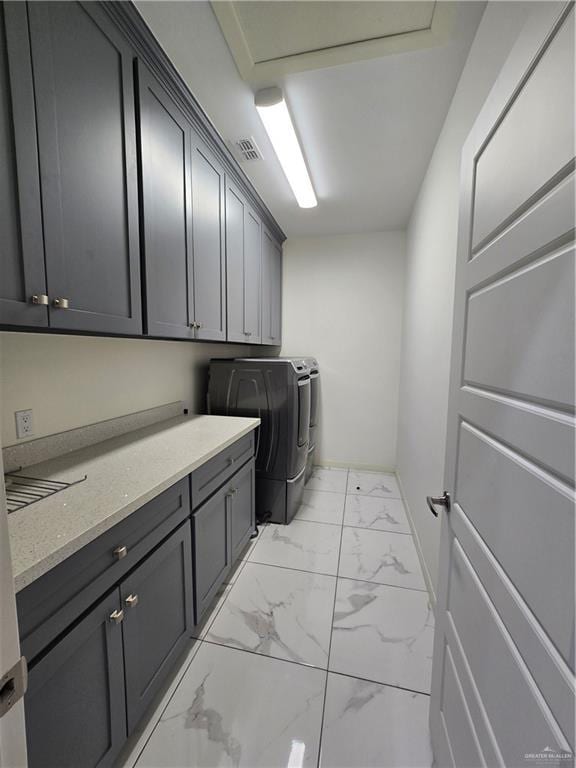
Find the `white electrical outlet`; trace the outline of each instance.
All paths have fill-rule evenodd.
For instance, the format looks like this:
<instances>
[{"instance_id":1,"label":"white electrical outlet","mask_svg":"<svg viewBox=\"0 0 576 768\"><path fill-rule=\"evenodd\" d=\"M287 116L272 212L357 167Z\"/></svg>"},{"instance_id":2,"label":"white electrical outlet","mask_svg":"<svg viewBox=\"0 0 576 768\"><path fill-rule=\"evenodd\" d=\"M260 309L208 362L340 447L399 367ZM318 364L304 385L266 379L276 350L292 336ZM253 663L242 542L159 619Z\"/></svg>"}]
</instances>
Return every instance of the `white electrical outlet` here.
<instances>
[{"instance_id":1,"label":"white electrical outlet","mask_svg":"<svg viewBox=\"0 0 576 768\"><path fill-rule=\"evenodd\" d=\"M18 439L29 437L33 435L33 414L32 409L15 411L16 429L17 437Z\"/></svg>"}]
</instances>

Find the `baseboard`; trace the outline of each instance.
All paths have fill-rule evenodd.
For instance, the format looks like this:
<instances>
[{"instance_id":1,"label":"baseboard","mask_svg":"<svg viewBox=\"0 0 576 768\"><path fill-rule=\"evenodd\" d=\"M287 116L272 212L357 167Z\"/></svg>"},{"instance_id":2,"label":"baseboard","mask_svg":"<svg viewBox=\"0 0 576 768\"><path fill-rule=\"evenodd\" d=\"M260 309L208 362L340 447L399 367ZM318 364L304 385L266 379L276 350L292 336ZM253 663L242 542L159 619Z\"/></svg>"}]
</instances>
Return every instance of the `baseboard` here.
<instances>
[{"instance_id":1,"label":"baseboard","mask_svg":"<svg viewBox=\"0 0 576 768\"><path fill-rule=\"evenodd\" d=\"M424 556L420 540L406 496L399 472L396 469L395 473L411 530L422 569L426 585L430 598L432 610L436 613L436 596L433 583Z\"/></svg>"},{"instance_id":2,"label":"baseboard","mask_svg":"<svg viewBox=\"0 0 576 768\"><path fill-rule=\"evenodd\" d=\"M368 471L381 472L389 474L395 474L395 468L388 466L346 462L345 463L322 458L318 458L314 465L320 468L334 468L351 469L361 471Z\"/></svg>"}]
</instances>

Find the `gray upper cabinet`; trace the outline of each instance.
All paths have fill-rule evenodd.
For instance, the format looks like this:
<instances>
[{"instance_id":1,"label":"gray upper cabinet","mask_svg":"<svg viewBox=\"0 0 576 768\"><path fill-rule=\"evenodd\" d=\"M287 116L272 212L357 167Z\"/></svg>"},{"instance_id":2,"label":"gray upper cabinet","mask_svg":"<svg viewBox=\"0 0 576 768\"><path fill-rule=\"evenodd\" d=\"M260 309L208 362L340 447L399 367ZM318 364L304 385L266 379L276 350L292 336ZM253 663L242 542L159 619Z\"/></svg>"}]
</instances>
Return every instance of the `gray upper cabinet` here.
<instances>
[{"instance_id":1,"label":"gray upper cabinet","mask_svg":"<svg viewBox=\"0 0 576 768\"><path fill-rule=\"evenodd\" d=\"M33 85L28 34L27 10L25 3L0 3L0 169L0 296L0 323L28 326L47 326L48 320L47 299L43 244Z\"/></svg>"},{"instance_id":2,"label":"gray upper cabinet","mask_svg":"<svg viewBox=\"0 0 576 768\"><path fill-rule=\"evenodd\" d=\"M261 222L258 216L249 206L246 210L244 268L244 307L245 327L247 334L247 340L251 343L261 343Z\"/></svg>"},{"instance_id":3,"label":"gray upper cabinet","mask_svg":"<svg viewBox=\"0 0 576 768\"><path fill-rule=\"evenodd\" d=\"M275 238L281 234L230 156L225 146L165 54L153 40L132 3L61 1L20 3L0 0L0 325L135 336L145 334L166 338L274 344L280 343L280 250Z\"/></svg>"},{"instance_id":4,"label":"gray upper cabinet","mask_svg":"<svg viewBox=\"0 0 576 768\"><path fill-rule=\"evenodd\" d=\"M95 3L60 2L28 4L36 105L48 291L50 298L50 327L108 333L140 334L142 329L139 254L136 146L132 60L133 50L102 8Z\"/></svg>"},{"instance_id":5,"label":"gray upper cabinet","mask_svg":"<svg viewBox=\"0 0 576 768\"><path fill-rule=\"evenodd\" d=\"M163 88L142 63L138 62L138 84L140 115L140 140L139 144L142 179L143 262L145 282L146 330L149 335L193 339L194 335L194 265L192 253L191 131L190 123Z\"/></svg>"},{"instance_id":6,"label":"gray upper cabinet","mask_svg":"<svg viewBox=\"0 0 576 768\"><path fill-rule=\"evenodd\" d=\"M226 330L225 294L226 290L225 265L225 184L223 168L213 154L195 132L192 133L192 212L194 307L195 338L205 340L226 340Z\"/></svg>"},{"instance_id":7,"label":"gray upper cabinet","mask_svg":"<svg viewBox=\"0 0 576 768\"><path fill-rule=\"evenodd\" d=\"M260 300L261 272L261 223L259 217L249 206L243 194L234 183L227 179L226 190L226 243L228 340L237 342L260 343L261 337Z\"/></svg>"},{"instance_id":8,"label":"gray upper cabinet","mask_svg":"<svg viewBox=\"0 0 576 768\"><path fill-rule=\"evenodd\" d=\"M263 226L262 245L262 344L277 345L281 344L282 288L282 251L281 246L267 229Z\"/></svg>"}]
</instances>

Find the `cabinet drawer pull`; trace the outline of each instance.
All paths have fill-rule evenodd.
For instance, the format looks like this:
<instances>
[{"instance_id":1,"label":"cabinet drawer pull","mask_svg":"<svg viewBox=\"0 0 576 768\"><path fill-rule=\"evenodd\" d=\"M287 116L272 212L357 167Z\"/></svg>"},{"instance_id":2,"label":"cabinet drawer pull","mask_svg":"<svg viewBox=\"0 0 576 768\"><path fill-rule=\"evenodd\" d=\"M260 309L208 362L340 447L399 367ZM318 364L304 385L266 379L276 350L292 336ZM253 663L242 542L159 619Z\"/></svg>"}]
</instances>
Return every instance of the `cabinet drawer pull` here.
<instances>
[{"instance_id":1,"label":"cabinet drawer pull","mask_svg":"<svg viewBox=\"0 0 576 768\"><path fill-rule=\"evenodd\" d=\"M69 307L69 299L64 297L59 297L54 299L53 298L52 304L54 308L63 309L68 309Z\"/></svg>"},{"instance_id":2,"label":"cabinet drawer pull","mask_svg":"<svg viewBox=\"0 0 576 768\"><path fill-rule=\"evenodd\" d=\"M202 323L197 322L196 324L196 328L199 329L203 328L202 327Z\"/></svg>"},{"instance_id":3,"label":"cabinet drawer pull","mask_svg":"<svg viewBox=\"0 0 576 768\"><path fill-rule=\"evenodd\" d=\"M252 332L244 331L244 335L249 337L252 336Z\"/></svg>"},{"instance_id":4,"label":"cabinet drawer pull","mask_svg":"<svg viewBox=\"0 0 576 768\"><path fill-rule=\"evenodd\" d=\"M122 609L116 609L110 614L109 618L111 622L118 624L122 622L124 617L124 613Z\"/></svg>"},{"instance_id":5,"label":"cabinet drawer pull","mask_svg":"<svg viewBox=\"0 0 576 768\"><path fill-rule=\"evenodd\" d=\"M127 547L124 545L113 550L113 554L118 560L122 559L126 556L128 551Z\"/></svg>"},{"instance_id":6,"label":"cabinet drawer pull","mask_svg":"<svg viewBox=\"0 0 576 768\"><path fill-rule=\"evenodd\" d=\"M49 303L49 297L45 294L33 294L31 297L31 303L35 305L47 306Z\"/></svg>"},{"instance_id":7,"label":"cabinet drawer pull","mask_svg":"<svg viewBox=\"0 0 576 768\"><path fill-rule=\"evenodd\" d=\"M234 457L229 457L228 460L228 465L231 466L233 465L235 461Z\"/></svg>"},{"instance_id":8,"label":"cabinet drawer pull","mask_svg":"<svg viewBox=\"0 0 576 768\"><path fill-rule=\"evenodd\" d=\"M137 594L131 594L125 599L125 603L131 608L135 608L137 604L138 606L139 598Z\"/></svg>"}]
</instances>

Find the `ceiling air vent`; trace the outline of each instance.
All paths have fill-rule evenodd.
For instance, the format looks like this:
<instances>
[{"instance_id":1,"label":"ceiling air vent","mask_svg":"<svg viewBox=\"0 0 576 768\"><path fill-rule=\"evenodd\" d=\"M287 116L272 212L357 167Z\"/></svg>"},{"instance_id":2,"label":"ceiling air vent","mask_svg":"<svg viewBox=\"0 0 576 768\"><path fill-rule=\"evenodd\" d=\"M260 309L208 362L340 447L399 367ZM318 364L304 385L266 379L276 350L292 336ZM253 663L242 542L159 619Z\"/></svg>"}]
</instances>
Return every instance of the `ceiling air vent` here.
<instances>
[{"instance_id":1,"label":"ceiling air vent","mask_svg":"<svg viewBox=\"0 0 576 768\"><path fill-rule=\"evenodd\" d=\"M237 139L232 142L238 156L241 161L253 161L262 159L262 155L255 141L252 137L244 138Z\"/></svg>"}]
</instances>

